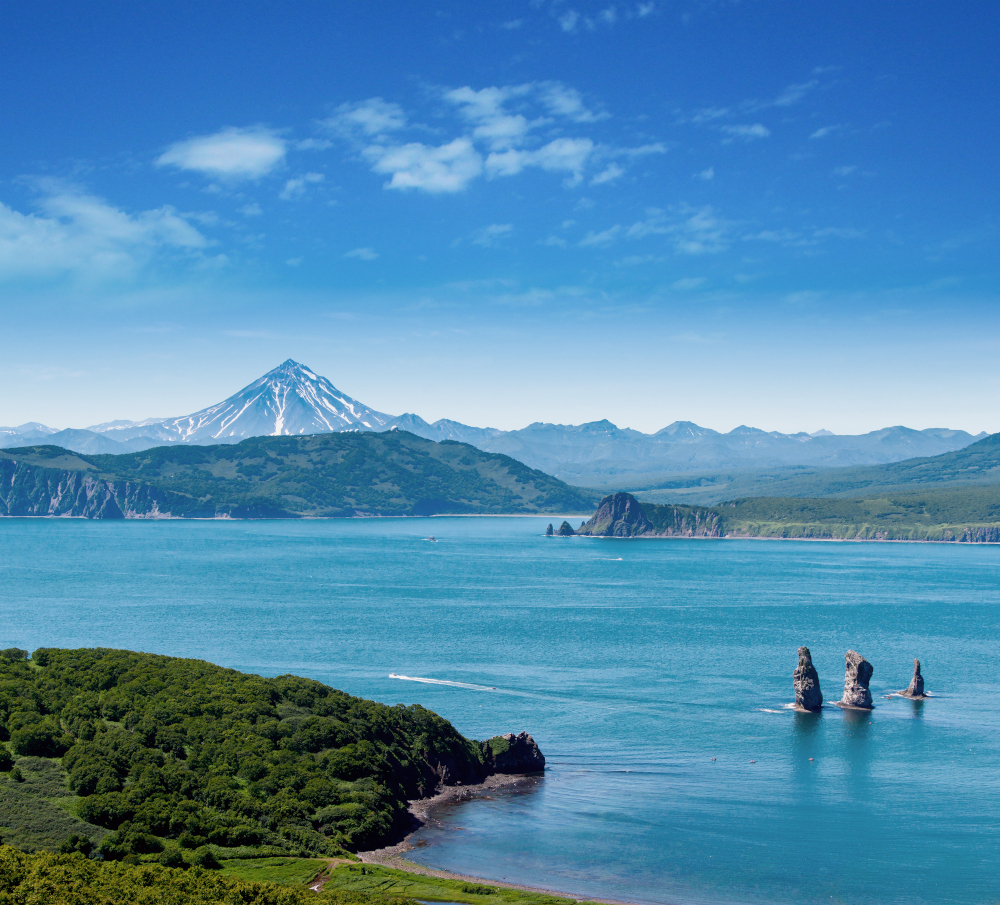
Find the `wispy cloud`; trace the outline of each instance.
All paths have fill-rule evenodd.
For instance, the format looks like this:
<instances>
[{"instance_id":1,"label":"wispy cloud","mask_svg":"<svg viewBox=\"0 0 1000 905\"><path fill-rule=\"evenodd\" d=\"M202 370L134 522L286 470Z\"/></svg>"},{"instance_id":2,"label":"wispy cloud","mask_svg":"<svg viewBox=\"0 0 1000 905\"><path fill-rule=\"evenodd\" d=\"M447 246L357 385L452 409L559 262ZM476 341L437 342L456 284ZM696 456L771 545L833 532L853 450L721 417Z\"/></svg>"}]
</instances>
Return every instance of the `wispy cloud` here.
<instances>
[{"instance_id":1,"label":"wispy cloud","mask_svg":"<svg viewBox=\"0 0 1000 905\"><path fill-rule=\"evenodd\" d=\"M615 225L605 230L600 232L589 231L579 243L580 247L586 247L603 246L611 244L622 232L622 227L619 225Z\"/></svg>"},{"instance_id":2,"label":"wispy cloud","mask_svg":"<svg viewBox=\"0 0 1000 905\"><path fill-rule=\"evenodd\" d=\"M769 137L771 134L770 130L761 123L753 124L727 125L720 127L722 131L733 137L746 141L751 141Z\"/></svg>"},{"instance_id":3,"label":"wispy cloud","mask_svg":"<svg viewBox=\"0 0 1000 905\"><path fill-rule=\"evenodd\" d=\"M615 163L611 163L602 171L594 176L590 181L590 185L598 185L610 183L615 181L623 175L625 171Z\"/></svg>"},{"instance_id":4,"label":"wispy cloud","mask_svg":"<svg viewBox=\"0 0 1000 905\"><path fill-rule=\"evenodd\" d=\"M833 124L833 125L822 127L810 134L809 138L815 140L827 137L839 131L843 128L841 124Z\"/></svg>"},{"instance_id":5,"label":"wispy cloud","mask_svg":"<svg viewBox=\"0 0 1000 905\"><path fill-rule=\"evenodd\" d=\"M44 182L41 187L44 194L38 205L38 213L24 214L0 203L0 280L55 277L72 275L95 279L120 279L130 277L160 254L179 253L198 261L211 242L183 216L169 205L132 215L76 187Z\"/></svg>"},{"instance_id":6,"label":"wispy cloud","mask_svg":"<svg viewBox=\"0 0 1000 905\"><path fill-rule=\"evenodd\" d=\"M847 165L845 166L839 166L833 169L833 174L840 177L846 177L855 173L859 168L855 165Z\"/></svg>"},{"instance_id":7,"label":"wispy cloud","mask_svg":"<svg viewBox=\"0 0 1000 905\"><path fill-rule=\"evenodd\" d=\"M262 127L228 128L212 134L179 141L170 146L155 162L159 166L169 166L202 173L212 177L227 180L256 180L270 173L284 161L288 142L273 130Z\"/></svg>"},{"instance_id":8,"label":"wispy cloud","mask_svg":"<svg viewBox=\"0 0 1000 905\"><path fill-rule=\"evenodd\" d=\"M350 259L357 259L365 261L371 261L376 260L379 256L377 252L371 247L361 247L350 250L344 253L343 257Z\"/></svg>"},{"instance_id":9,"label":"wispy cloud","mask_svg":"<svg viewBox=\"0 0 1000 905\"><path fill-rule=\"evenodd\" d=\"M475 231L472 235L471 242L482 247L496 247L502 243L503 239L510 235L514 229L513 224L492 224Z\"/></svg>"},{"instance_id":10,"label":"wispy cloud","mask_svg":"<svg viewBox=\"0 0 1000 905\"><path fill-rule=\"evenodd\" d=\"M324 174L320 173L310 172L302 176L287 180L285 186L279 196L282 200L294 200L303 197L309 184L316 184L324 181Z\"/></svg>"},{"instance_id":11,"label":"wispy cloud","mask_svg":"<svg viewBox=\"0 0 1000 905\"><path fill-rule=\"evenodd\" d=\"M369 138L386 135L403 129L407 123L405 113L398 104L386 101L378 96L352 104L343 104L337 108L332 116L322 121L320 125L337 132L352 134L358 133Z\"/></svg>"},{"instance_id":12,"label":"wispy cloud","mask_svg":"<svg viewBox=\"0 0 1000 905\"><path fill-rule=\"evenodd\" d=\"M726 250L731 243L730 225L717 216L710 205L695 209L685 204L670 209L650 208L646 210L646 218L633 224L627 231L627 237L634 239L641 239L654 235L663 235L670 239L676 253L689 255L712 254Z\"/></svg>"},{"instance_id":13,"label":"wispy cloud","mask_svg":"<svg viewBox=\"0 0 1000 905\"><path fill-rule=\"evenodd\" d=\"M696 174L695 173L696 178L706 181L711 181L715 175L715 171L713 167L708 167L707 169L703 170Z\"/></svg>"}]
</instances>

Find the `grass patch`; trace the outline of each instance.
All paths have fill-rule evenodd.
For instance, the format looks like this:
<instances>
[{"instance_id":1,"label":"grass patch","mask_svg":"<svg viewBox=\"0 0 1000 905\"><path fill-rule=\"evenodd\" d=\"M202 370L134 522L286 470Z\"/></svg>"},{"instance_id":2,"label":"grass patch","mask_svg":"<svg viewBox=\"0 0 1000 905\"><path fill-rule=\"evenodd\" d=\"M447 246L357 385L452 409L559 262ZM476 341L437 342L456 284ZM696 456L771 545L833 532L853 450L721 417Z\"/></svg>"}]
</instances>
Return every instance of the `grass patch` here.
<instances>
[{"instance_id":1,"label":"grass patch","mask_svg":"<svg viewBox=\"0 0 1000 905\"><path fill-rule=\"evenodd\" d=\"M270 857L257 859L227 859L222 862L221 874L249 881L301 885L309 884L327 865L327 859L305 858Z\"/></svg>"},{"instance_id":2,"label":"grass patch","mask_svg":"<svg viewBox=\"0 0 1000 905\"><path fill-rule=\"evenodd\" d=\"M73 835L87 836L95 845L108 833L106 829L84 822L41 795L38 791L48 788L45 776L38 782L31 782L37 775L23 765L24 761L41 759L22 758L17 761L26 781L20 783L0 777L0 829L4 842L28 852L55 851ZM63 787L60 791L64 797L67 790Z\"/></svg>"},{"instance_id":3,"label":"grass patch","mask_svg":"<svg viewBox=\"0 0 1000 905\"><path fill-rule=\"evenodd\" d=\"M540 893L523 891L501 886L432 877L366 864L362 865L342 865L333 869L324 887L324 892L338 890L384 897L402 897L429 901L466 903L465 905L557 905L569 905L579 900Z\"/></svg>"}]
</instances>

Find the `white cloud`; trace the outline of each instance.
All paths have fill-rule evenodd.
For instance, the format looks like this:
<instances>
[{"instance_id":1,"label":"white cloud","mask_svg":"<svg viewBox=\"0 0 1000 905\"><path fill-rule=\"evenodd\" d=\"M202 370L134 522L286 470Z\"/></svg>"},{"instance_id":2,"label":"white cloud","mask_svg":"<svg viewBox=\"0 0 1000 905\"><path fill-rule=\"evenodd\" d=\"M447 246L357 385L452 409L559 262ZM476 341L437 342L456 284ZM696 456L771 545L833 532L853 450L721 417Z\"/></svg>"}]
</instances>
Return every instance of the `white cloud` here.
<instances>
[{"instance_id":1,"label":"white cloud","mask_svg":"<svg viewBox=\"0 0 1000 905\"><path fill-rule=\"evenodd\" d=\"M639 18L643 18L651 14L655 8L655 4L652 2L648 2L644 3L639 3L637 7L636 14Z\"/></svg>"},{"instance_id":2,"label":"white cloud","mask_svg":"<svg viewBox=\"0 0 1000 905\"><path fill-rule=\"evenodd\" d=\"M371 261L376 260L379 256L377 252L371 247L356 248L344 253L343 258L353 258L365 261Z\"/></svg>"},{"instance_id":3,"label":"white cloud","mask_svg":"<svg viewBox=\"0 0 1000 905\"><path fill-rule=\"evenodd\" d=\"M492 150L501 150L520 144L532 126L523 115L507 113L502 105L510 98L527 93L530 85L500 88L492 87L475 90L467 86L445 92L445 99L458 106L464 118L475 124L473 135L476 139L486 142Z\"/></svg>"},{"instance_id":4,"label":"white cloud","mask_svg":"<svg viewBox=\"0 0 1000 905\"><path fill-rule=\"evenodd\" d=\"M809 137L811 139L820 139L828 136L838 131L843 127L839 124L823 127L822 127L813 132Z\"/></svg>"},{"instance_id":5,"label":"white cloud","mask_svg":"<svg viewBox=\"0 0 1000 905\"><path fill-rule=\"evenodd\" d=\"M623 175L625 171L615 163L610 163L604 170L593 177L590 181L590 185L595 185L606 184L615 181Z\"/></svg>"},{"instance_id":6,"label":"white cloud","mask_svg":"<svg viewBox=\"0 0 1000 905\"><path fill-rule=\"evenodd\" d=\"M305 194L307 184L316 184L324 181L324 174L311 172L302 176L287 180L284 188L279 197L283 200L292 200L300 198Z\"/></svg>"},{"instance_id":7,"label":"white cloud","mask_svg":"<svg viewBox=\"0 0 1000 905\"><path fill-rule=\"evenodd\" d=\"M437 147L416 142L394 147L370 146L364 150L365 156L372 161L374 172L391 175L391 179L385 184L385 188L402 189L416 189L434 193L456 192L465 188L469 182L481 174L483 167L482 158L469 139L462 137Z\"/></svg>"},{"instance_id":8,"label":"white cloud","mask_svg":"<svg viewBox=\"0 0 1000 905\"><path fill-rule=\"evenodd\" d=\"M695 175L700 179L706 181L710 181L714 178L715 174L714 167L709 167Z\"/></svg>"},{"instance_id":9,"label":"white cloud","mask_svg":"<svg viewBox=\"0 0 1000 905\"><path fill-rule=\"evenodd\" d=\"M254 202L242 206L239 211L245 217L252 217L261 216L263 212L259 204Z\"/></svg>"},{"instance_id":10,"label":"white cloud","mask_svg":"<svg viewBox=\"0 0 1000 905\"><path fill-rule=\"evenodd\" d=\"M721 130L734 137L747 141L769 137L772 133L762 124L756 123L754 124L730 125L721 127Z\"/></svg>"},{"instance_id":11,"label":"white cloud","mask_svg":"<svg viewBox=\"0 0 1000 905\"><path fill-rule=\"evenodd\" d=\"M272 130L261 127L245 128L229 128L210 135L201 136L174 143L155 161L158 166L172 166L182 169L196 171L224 180L258 179L268 174L284 161L288 143Z\"/></svg>"},{"instance_id":12,"label":"white cloud","mask_svg":"<svg viewBox=\"0 0 1000 905\"><path fill-rule=\"evenodd\" d=\"M471 241L475 244L485 247L496 247L512 232L514 228L512 224L492 224L474 232Z\"/></svg>"},{"instance_id":13,"label":"white cloud","mask_svg":"<svg viewBox=\"0 0 1000 905\"><path fill-rule=\"evenodd\" d=\"M723 107L711 107L709 108L703 108L697 111L691 118L691 122L698 124L702 124L729 116L731 112L729 108Z\"/></svg>"},{"instance_id":14,"label":"white cloud","mask_svg":"<svg viewBox=\"0 0 1000 905\"><path fill-rule=\"evenodd\" d=\"M327 127L340 132L359 133L370 138L380 136L403 129L406 125L406 117L403 110L398 104L386 101L379 97L374 97L357 103L340 105L335 111L333 116L321 123Z\"/></svg>"},{"instance_id":15,"label":"white cloud","mask_svg":"<svg viewBox=\"0 0 1000 905\"><path fill-rule=\"evenodd\" d=\"M618 17L616 8L613 5L601 11L599 15L602 21L609 25L613 24L617 21Z\"/></svg>"},{"instance_id":16,"label":"white cloud","mask_svg":"<svg viewBox=\"0 0 1000 905\"><path fill-rule=\"evenodd\" d=\"M582 172L594 151L594 143L588 138L581 139L559 138L534 151L520 150L512 150L491 153L486 160L486 170L489 177L518 175L527 167L537 167L552 172L566 172L570 174L567 180L567 185L577 185L582 180Z\"/></svg>"},{"instance_id":17,"label":"white cloud","mask_svg":"<svg viewBox=\"0 0 1000 905\"><path fill-rule=\"evenodd\" d=\"M309 138L295 142L295 148L299 150L325 150L330 148L334 144L329 139L323 139Z\"/></svg>"},{"instance_id":18,"label":"white cloud","mask_svg":"<svg viewBox=\"0 0 1000 905\"><path fill-rule=\"evenodd\" d=\"M844 177L851 175L857 171L858 167L854 165L849 166L840 166L833 169L833 174L837 176Z\"/></svg>"},{"instance_id":19,"label":"white cloud","mask_svg":"<svg viewBox=\"0 0 1000 905\"><path fill-rule=\"evenodd\" d=\"M808 93L818 85L818 80L812 80L806 83L789 85L780 95L770 103L774 106L790 106L795 104L802 100L805 96Z\"/></svg>"},{"instance_id":20,"label":"white cloud","mask_svg":"<svg viewBox=\"0 0 1000 905\"><path fill-rule=\"evenodd\" d=\"M564 117L578 123L591 123L608 117L607 113L596 113L590 110L585 106L580 92L559 82L550 81L539 84L541 102L549 111L553 115Z\"/></svg>"},{"instance_id":21,"label":"white cloud","mask_svg":"<svg viewBox=\"0 0 1000 905\"><path fill-rule=\"evenodd\" d=\"M676 253L692 255L721 252L730 246L728 224L717 217L709 205L696 210L684 204L668 211L657 208L649 208L646 212L646 219L633 224L626 233L629 238L642 239L652 235L663 235L669 237Z\"/></svg>"},{"instance_id":22,"label":"white cloud","mask_svg":"<svg viewBox=\"0 0 1000 905\"><path fill-rule=\"evenodd\" d=\"M605 230L600 232L589 231L579 243L580 247L589 247L609 245L619 236L622 230L621 225L615 225Z\"/></svg>"},{"instance_id":23,"label":"white cloud","mask_svg":"<svg viewBox=\"0 0 1000 905\"><path fill-rule=\"evenodd\" d=\"M688 291L696 289L702 286L707 281L702 277L690 277L678 279L671 284L672 289L680 291Z\"/></svg>"},{"instance_id":24,"label":"white cloud","mask_svg":"<svg viewBox=\"0 0 1000 905\"><path fill-rule=\"evenodd\" d=\"M575 30L579 19L579 14L573 10L568 10L557 19L564 32L571 32Z\"/></svg>"},{"instance_id":25,"label":"white cloud","mask_svg":"<svg viewBox=\"0 0 1000 905\"><path fill-rule=\"evenodd\" d=\"M286 265L293 267L299 267L303 263L304 259L302 256L288 259L285 261Z\"/></svg>"},{"instance_id":26,"label":"white cloud","mask_svg":"<svg viewBox=\"0 0 1000 905\"><path fill-rule=\"evenodd\" d=\"M566 248L570 244L564 238L552 235L550 235L545 239L540 241L540 244L544 246Z\"/></svg>"},{"instance_id":27,"label":"white cloud","mask_svg":"<svg viewBox=\"0 0 1000 905\"><path fill-rule=\"evenodd\" d=\"M130 276L160 253L172 252L198 256L210 243L185 217L168 206L131 215L94 196L53 183L45 186L46 196L41 200L38 214L22 214L0 202L0 279L45 278L74 275L90 278L121 278Z\"/></svg>"}]
</instances>

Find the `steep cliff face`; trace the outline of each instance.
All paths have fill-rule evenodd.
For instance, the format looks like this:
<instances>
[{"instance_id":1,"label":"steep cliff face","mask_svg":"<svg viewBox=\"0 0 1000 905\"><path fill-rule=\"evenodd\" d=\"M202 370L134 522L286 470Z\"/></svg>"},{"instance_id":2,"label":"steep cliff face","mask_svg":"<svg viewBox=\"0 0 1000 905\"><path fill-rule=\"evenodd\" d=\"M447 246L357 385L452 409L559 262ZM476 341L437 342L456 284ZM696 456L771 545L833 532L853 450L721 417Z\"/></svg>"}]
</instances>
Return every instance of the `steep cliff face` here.
<instances>
[{"instance_id":1,"label":"steep cliff face","mask_svg":"<svg viewBox=\"0 0 1000 905\"><path fill-rule=\"evenodd\" d=\"M93 471L47 468L11 459L0 459L0 516L47 516L98 519L149 519L179 517L198 518L249 518L294 517L293 514L262 506L216 506L210 502L203 504L185 495L159 489L142 482L108 479Z\"/></svg>"},{"instance_id":2,"label":"steep cliff face","mask_svg":"<svg viewBox=\"0 0 1000 905\"><path fill-rule=\"evenodd\" d=\"M582 535L613 537L659 536L664 537L720 537L724 534L720 513L713 509L698 507L641 504L628 493L621 492L603 498L593 517L576 533Z\"/></svg>"},{"instance_id":3,"label":"steep cliff face","mask_svg":"<svg viewBox=\"0 0 1000 905\"><path fill-rule=\"evenodd\" d=\"M596 512L586 524L578 530L576 534L611 537L632 537L650 533L653 527L640 503L628 493L620 492L605 497L601 501Z\"/></svg>"}]
</instances>

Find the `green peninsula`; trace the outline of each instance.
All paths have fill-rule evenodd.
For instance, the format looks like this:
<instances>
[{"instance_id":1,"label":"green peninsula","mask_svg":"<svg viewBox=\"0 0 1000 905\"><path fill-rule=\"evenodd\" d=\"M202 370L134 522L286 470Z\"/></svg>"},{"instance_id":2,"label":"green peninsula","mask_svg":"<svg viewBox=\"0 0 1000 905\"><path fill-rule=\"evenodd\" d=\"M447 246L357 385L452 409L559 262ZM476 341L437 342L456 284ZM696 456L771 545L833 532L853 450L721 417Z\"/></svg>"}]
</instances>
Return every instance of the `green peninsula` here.
<instances>
[{"instance_id":1,"label":"green peninsula","mask_svg":"<svg viewBox=\"0 0 1000 905\"><path fill-rule=\"evenodd\" d=\"M124 455L81 455L51 445L0 451L0 516L71 516L91 518L221 517L259 518L386 516L452 514L519 514L591 511L598 495L569 485L502 454L485 453L465 443L429 441L401 430L382 433L349 432L303 436L258 437L232 445L183 445L159 447Z\"/></svg>"}]
</instances>

